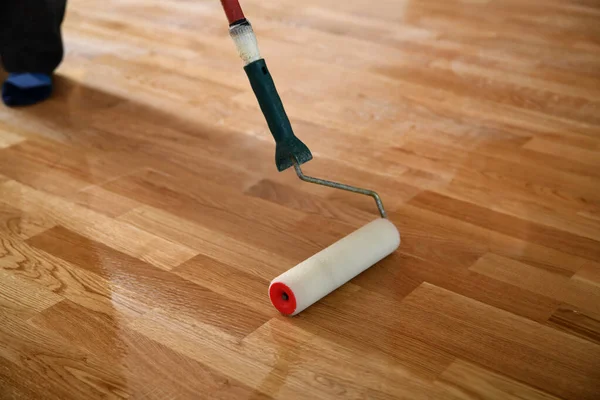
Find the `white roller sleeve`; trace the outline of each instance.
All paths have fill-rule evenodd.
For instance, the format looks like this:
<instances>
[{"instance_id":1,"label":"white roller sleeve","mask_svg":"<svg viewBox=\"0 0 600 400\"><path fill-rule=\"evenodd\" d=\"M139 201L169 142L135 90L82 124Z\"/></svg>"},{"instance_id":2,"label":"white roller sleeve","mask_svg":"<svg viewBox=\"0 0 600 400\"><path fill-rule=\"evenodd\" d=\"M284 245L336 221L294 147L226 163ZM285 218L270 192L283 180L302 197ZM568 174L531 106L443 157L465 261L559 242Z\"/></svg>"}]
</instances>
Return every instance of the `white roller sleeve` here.
<instances>
[{"instance_id":1,"label":"white roller sleeve","mask_svg":"<svg viewBox=\"0 0 600 400\"><path fill-rule=\"evenodd\" d=\"M269 289L269 295L272 303L281 313L292 316L296 315L355 277L396 250L400 244L400 235L397 229L389 220L381 218L373 221L355 231L272 280Z\"/></svg>"}]
</instances>

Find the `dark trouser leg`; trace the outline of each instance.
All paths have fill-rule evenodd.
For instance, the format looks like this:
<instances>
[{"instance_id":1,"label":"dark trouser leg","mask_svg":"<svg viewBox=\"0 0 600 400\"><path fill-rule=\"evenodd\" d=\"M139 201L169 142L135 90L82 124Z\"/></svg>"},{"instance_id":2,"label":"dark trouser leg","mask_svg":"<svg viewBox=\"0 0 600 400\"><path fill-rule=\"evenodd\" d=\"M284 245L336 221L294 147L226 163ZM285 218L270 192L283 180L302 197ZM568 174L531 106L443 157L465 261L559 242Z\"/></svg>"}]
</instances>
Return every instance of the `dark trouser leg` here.
<instances>
[{"instance_id":1,"label":"dark trouser leg","mask_svg":"<svg viewBox=\"0 0 600 400\"><path fill-rule=\"evenodd\" d=\"M51 74L63 60L63 44L61 32L61 26L65 12L67 0L0 0L0 24L1 35L0 42L0 55L5 69L10 73L27 72Z\"/></svg>"}]
</instances>

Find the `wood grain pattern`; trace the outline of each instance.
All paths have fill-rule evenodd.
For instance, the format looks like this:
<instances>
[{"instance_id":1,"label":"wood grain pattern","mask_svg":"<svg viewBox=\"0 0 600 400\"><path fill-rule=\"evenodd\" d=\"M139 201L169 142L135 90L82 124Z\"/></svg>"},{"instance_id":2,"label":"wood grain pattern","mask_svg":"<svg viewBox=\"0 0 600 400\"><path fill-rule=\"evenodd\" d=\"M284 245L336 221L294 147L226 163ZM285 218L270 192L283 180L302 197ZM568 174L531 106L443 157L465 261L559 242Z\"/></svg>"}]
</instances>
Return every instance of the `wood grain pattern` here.
<instances>
[{"instance_id":1,"label":"wood grain pattern","mask_svg":"<svg viewBox=\"0 0 600 400\"><path fill-rule=\"evenodd\" d=\"M18 315L22 319L26 320L44 310L63 300L61 296L29 282L4 270L0 270L0 309L2 313L7 313L14 316Z\"/></svg>"},{"instance_id":2,"label":"wood grain pattern","mask_svg":"<svg viewBox=\"0 0 600 400\"><path fill-rule=\"evenodd\" d=\"M100 186L91 186L78 192L73 196L70 197L71 200L84 207L98 212L114 218L126 213L138 207L140 204L126 197L120 196L113 192L108 191Z\"/></svg>"},{"instance_id":3,"label":"wood grain pattern","mask_svg":"<svg viewBox=\"0 0 600 400\"><path fill-rule=\"evenodd\" d=\"M195 253L191 250L179 244L166 241L156 236L90 210L67 201L62 198L49 195L11 180L0 187L0 194L7 203L26 212L32 209L50 216L56 223L68 228L72 227L83 231L82 233L88 237L110 245L131 255L152 263L158 267L167 270L192 257Z\"/></svg>"},{"instance_id":4,"label":"wood grain pattern","mask_svg":"<svg viewBox=\"0 0 600 400\"><path fill-rule=\"evenodd\" d=\"M473 271L516 286L522 287L532 292L541 294L579 307L588 310L593 313L598 313L600 309L600 300L597 286L588 284L584 279L578 278L579 272L570 278L562 275L553 273L492 254L486 254L469 269Z\"/></svg>"},{"instance_id":5,"label":"wood grain pattern","mask_svg":"<svg viewBox=\"0 0 600 400\"><path fill-rule=\"evenodd\" d=\"M536 323L426 283L404 298L397 311L398 318L412 321L401 328L407 335L434 343L455 355L482 364L512 378L546 390L561 397L594 398L600 383L600 375L596 367L600 356L600 347L587 341L573 339L565 346L564 339L569 337L562 333ZM452 323L453 329L443 329Z\"/></svg>"},{"instance_id":6,"label":"wood grain pattern","mask_svg":"<svg viewBox=\"0 0 600 400\"><path fill-rule=\"evenodd\" d=\"M132 296L123 290L122 294L112 291L110 277L99 276L51 255L43 251L32 247L13 235L0 232L2 258L0 258L0 266L3 270L27 281L43 287L73 302L84 306L94 311L112 313L116 308L125 319L137 316L149 310L147 305L135 301Z\"/></svg>"},{"instance_id":7,"label":"wood grain pattern","mask_svg":"<svg viewBox=\"0 0 600 400\"><path fill-rule=\"evenodd\" d=\"M459 359L452 364L448 369L441 374L439 381L435 382L446 392L444 394L456 399L467 400L483 398L490 399L500 399L513 398L527 400L547 400L558 399L558 397L553 396L502 375L497 374L473 364Z\"/></svg>"},{"instance_id":8,"label":"wood grain pattern","mask_svg":"<svg viewBox=\"0 0 600 400\"><path fill-rule=\"evenodd\" d=\"M26 239L36 235L54 226L55 225L51 218L43 214L33 214L24 215L20 210L10 206L0 201L0 231L6 233L17 236L21 239Z\"/></svg>"},{"instance_id":9,"label":"wood grain pattern","mask_svg":"<svg viewBox=\"0 0 600 400\"><path fill-rule=\"evenodd\" d=\"M219 1L82 0L69 3L64 25L66 55L56 75L55 95L44 103L21 109L0 108L0 398L5 399L435 399L598 399L600 383L600 4L592 0L384 1L242 0L246 15L250 18L296 133L310 146L315 158L303 168L307 174L376 189L403 238L399 250L293 319L278 316L266 294L273 278L377 216L372 199L298 181L293 171L277 172L274 163L274 144L227 30Z\"/></svg>"},{"instance_id":10,"label":"wood grain pattern","mask_svg":"<svg viewBox=\"0 0 600 400\"><path fill-rule=\"evenodd\" d=\"M249 397L253 394L253 390L216 373L206 366L198 363L137 333L109 315L95 312L66 300L31 319L31 323L38 328L58 334L71 343L107 360L110 365L121 364L120 372L126 380L131 391L138 397L149 398L197 397L209 399L233 399ZM72 319L65 321L63 315L69 315Z\"/></svg>"},{"instance_id":11,"label":"wood grain pattern","mask_svg":"<svg viewBox=\"0 0 600 400\"><path fill-rule=\"evenodd\" d=\"M251 313L242 307L243 301L238 302L228 301L217 294L169 272L156 268L144 262L92 241L61 227L56 227L29 240L29 244L66 261L101 276L107 276L114 283L113 292L118 292L121 287L134 295L136 300L153 308L160 308L166 311L184 314L226 330L231 329L231 334L244 337L266 321L267 317ZM236 325L232 327L225 316L236 319ZM198 303L187 302L191 298L197 299Z\"/></svg>"},{"instance_id":12,"label":"wood grain pattern","mask_svg":"<svg viewBox=\"0 0 600 400\"><path fill-rule=\"evenodd\" d=\"M19 381L27 381L26 376L31 375L38 381L37 375L41 375L50 387L66 393L71 397L119 397L125 393L126 383L119 375L118 368L111 365L101 358L95 357L88 352L70 344L67 340L46 329L38 329L28 323L0 313L2 328L0 335L0 357L16 365L21 370L22 374ZM44 387L31 388L37 392Z\"/></svg>"},{"instance_id":13,"label":"wood grain pattern","mask_svg":"<svg viewBox=\"0 0 600 400\"><path fill-rule=\"evenodd\" d=\"M563 304L556 310L548 320L549 324L554 326L567 332L569 332L594 342L600 344L600 315L591 313L587 311L583 311L575 307L565 304Z\"/></svg>"}]
</instances>

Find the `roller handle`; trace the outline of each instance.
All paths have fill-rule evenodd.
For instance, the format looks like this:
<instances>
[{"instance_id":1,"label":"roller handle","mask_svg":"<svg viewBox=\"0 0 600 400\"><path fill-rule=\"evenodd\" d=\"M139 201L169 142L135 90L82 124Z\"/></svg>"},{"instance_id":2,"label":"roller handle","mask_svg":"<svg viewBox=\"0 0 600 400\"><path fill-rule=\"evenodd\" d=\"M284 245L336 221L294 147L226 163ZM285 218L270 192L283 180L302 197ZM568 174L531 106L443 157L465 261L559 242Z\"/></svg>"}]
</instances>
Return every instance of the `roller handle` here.
<instances>
[{"instance_id":1,"label":"roller handle","mask_svg":"<svg viewBox=\"0 0 600 400\"><path fill-rule=\"evenodd\" d=\"M300 165L312 159L312 154L306 145L295 136L289 119L277 90L275 84L264 59L261 58L245 66L244 69L247 75L254 93L274 139L276 143L276 164L279 171L282 171L294 165L293 160L295 159Z\"/></svg>"},{"instance_id":2,"label":"roller handle","mask_svg":"<svg viewBox=\"0 0 600 400\"><path fill-rule=\"evenodd\" d=\"M239 3L239 0L221 0L221 3L224 10L227 18L230 25L234 24L238 21L243 20L245 17L242 9Z\"/></svg>"}]
</instances>

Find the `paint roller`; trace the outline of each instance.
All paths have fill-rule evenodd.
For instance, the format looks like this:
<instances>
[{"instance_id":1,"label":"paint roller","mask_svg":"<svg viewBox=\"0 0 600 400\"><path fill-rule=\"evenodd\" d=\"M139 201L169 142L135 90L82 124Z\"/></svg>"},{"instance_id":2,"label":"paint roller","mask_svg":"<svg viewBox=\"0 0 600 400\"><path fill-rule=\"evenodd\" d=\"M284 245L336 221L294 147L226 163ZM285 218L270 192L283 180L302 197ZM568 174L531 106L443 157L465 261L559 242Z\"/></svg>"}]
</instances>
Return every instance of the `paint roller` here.
<instances>
[{"instance_id":1,"label":"paint roller","mask_svg":"<svg viewBox=\"0 0 600 400\"><path fill-rule=\"evenodd\" d=\"M374 191L305 175L301 166L314 158L309 149L294 133L266 63L260 54L256 37L249 21L244 15L238 0L220 0L229 23L229 33L235 44L239 55L244 63L244 69L276 144L275 159L276 167L280 172L293 167L298 177L303 181L373 197L379 211L380 217L372 221L273 279L269 286L268 293L272 304L280 313L290 316L297 315L395 251L400 246L400 235L396 227L388 219L380 196Z\"/></svg>"}]
</instances>

